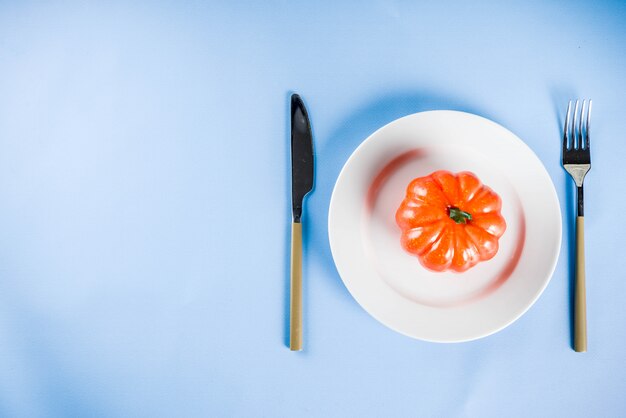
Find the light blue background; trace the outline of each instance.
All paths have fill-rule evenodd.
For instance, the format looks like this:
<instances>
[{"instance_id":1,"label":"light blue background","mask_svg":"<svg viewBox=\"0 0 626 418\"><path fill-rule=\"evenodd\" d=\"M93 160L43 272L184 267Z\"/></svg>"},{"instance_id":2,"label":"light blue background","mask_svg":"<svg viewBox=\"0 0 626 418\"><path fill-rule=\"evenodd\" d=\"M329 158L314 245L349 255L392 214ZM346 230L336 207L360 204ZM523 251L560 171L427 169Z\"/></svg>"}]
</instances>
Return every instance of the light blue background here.
<instances>
[{"instance_id":1,"label":"light blue background","mask_svg":"<svg viewBox=\"0 0 626 418\"><path fill-rule=\"evenodd\" d=\"M626 417L626 269L624 220L626 167L626 2L418 2L383 0L366 2L199 2L0 2L0 417L406 417ZM330 195L339 170L354 148L375 129L401 116L428 109L458 109L483 115L514 131L539 155L553 180L564 212L563 248L555 274L543 295L522 319L496 335L469 344L441 345L407 339L376 322L352 299L335 270L329 248L326 226ZM572 209L571 183L560 165L560 126L568 98L593 97L593 168L586 181L586 222L589 353L576 355L570 347L569 276ZM305 221L305 352L292 354L285 346L289 219L288 95L293 91L303 95L313 123L317 164L316 189L307 201Z\"/></svg>"}]
</instances>

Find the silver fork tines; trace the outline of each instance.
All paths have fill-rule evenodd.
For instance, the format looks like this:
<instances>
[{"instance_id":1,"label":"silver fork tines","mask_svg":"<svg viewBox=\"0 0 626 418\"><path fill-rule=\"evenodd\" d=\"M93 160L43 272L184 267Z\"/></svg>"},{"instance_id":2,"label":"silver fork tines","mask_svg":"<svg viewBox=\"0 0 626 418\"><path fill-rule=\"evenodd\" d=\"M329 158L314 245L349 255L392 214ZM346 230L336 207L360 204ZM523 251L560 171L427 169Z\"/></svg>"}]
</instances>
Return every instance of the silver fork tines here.
<instances>
[{"instance_id":1,"label":"silver fork tines","mask_svg":"<svg viewBox=\"0 0 626 418\"><path fill-rule=\"evenodd\" d=\"M590 120L592 105L592 101L583 100L580 106L580 100L576 100L573 113L571 112L572 104L569 100L564 127L563 146L563 153L562 157L563 165L566 170L572 177L578 187L582 187L584 178L590 168L591 163L590 158Z\"/></svg>"}]
</instances>

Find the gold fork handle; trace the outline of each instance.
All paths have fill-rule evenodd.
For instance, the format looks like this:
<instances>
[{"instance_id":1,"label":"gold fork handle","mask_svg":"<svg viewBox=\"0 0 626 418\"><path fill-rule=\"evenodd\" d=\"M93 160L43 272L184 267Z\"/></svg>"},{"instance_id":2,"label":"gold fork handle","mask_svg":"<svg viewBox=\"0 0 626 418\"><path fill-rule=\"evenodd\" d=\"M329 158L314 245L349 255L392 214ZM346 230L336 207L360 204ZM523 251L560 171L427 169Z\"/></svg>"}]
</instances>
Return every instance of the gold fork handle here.
<instances>
[{"instance_id":1,"label":"gold fork handle","mask_svg":"<svg viewBox=\"0 0 626 418\"><path fill-rule=\"evenodd\" d=\"M302 322L302 225L298 222L292 222L291 250L291 273L290 296L290 348L293 352L302 350L303 341Z\"/></svg>"},{"instance_id":2,"label":"gold fork handle","mask_svg":"<svg viewBox=\"0 0 626 418\"><path fill-rule=\"evenodd\" d=\"M575 278L574 335L574 350L577 352L587 352L587 350L586 304L585 275L584 229L584 216L578 216L576 220L576 263Z\"/></svg>"}]
</instances>

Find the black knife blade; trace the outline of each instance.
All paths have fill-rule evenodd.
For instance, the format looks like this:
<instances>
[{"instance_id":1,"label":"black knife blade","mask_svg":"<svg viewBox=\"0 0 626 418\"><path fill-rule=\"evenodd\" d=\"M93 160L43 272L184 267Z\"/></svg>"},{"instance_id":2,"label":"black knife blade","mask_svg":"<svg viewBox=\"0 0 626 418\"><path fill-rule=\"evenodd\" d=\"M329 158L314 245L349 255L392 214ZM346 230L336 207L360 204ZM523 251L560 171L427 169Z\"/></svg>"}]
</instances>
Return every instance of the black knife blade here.
<instances>
[{"instance_id":1,"label":"black knife blade","mask_svg":"<svg viewBox=\"0 0 626 418\"><path fill-rule=\"evenodd\" d=\"M302 100L298 94L291 95L291 144L292 166L292 202L293 222L300 223L302 214L303 198L313 189L314 175L314 161L311 128L307 111Z\"/></svg>"}]
</instances>

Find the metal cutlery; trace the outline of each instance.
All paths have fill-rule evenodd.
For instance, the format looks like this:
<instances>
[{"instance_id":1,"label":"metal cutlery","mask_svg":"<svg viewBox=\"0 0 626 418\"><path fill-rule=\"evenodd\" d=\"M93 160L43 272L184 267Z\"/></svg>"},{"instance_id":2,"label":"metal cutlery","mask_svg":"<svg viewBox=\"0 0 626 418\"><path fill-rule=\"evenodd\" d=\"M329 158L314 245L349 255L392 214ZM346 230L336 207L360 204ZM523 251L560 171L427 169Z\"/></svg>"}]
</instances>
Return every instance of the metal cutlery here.
<instances>
[{"instance_id":1,"label":"metal cutlery","mask_svg":"<svg viewBox=\"0 0 626 418\"><path fill-rule=\"evenodd\" d=\"M569 101L566 116L564 127L562 155L562 165L575 182L577 189L576 247L575 289L574 302L574 350L578 352L587 352L586 303L585 276L584 231L584 201L583 184L585 176L591 168L590 147L590 121L592 106L592 101L583 100L579 110L580 101L576 100L573 113L571 111L573 101Z\"/></svg>"},{"instance_id":2,"label":"metal cutlery","mask_svg":"<svg viewBox=\"0 0 626 418\"><path fill-rule=\"evenodd\" d=\"M293 94L291 98L291 146L292 168L292 210L291 259L290 304L290 350L299 352L303 347L302 302L302 216L304 197L313 189L314 169L314 164L311 129L307 111L299 95Z\"/></svg>"}]
</instances>

